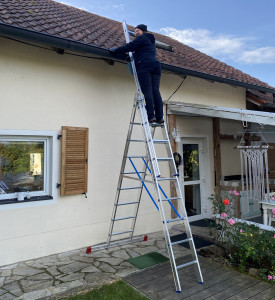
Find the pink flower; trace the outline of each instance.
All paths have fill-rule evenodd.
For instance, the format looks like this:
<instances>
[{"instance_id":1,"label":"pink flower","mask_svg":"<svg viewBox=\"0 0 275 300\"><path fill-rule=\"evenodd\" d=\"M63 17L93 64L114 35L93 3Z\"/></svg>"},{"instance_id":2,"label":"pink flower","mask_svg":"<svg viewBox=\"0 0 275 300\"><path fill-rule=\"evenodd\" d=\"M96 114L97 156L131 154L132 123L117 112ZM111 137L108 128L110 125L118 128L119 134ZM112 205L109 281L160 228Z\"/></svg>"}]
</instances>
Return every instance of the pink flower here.
<instances>
[{"instance_id":1,"label":"pink flower","mask_svg":"<svg viewBox=\"0 0 275 300\"><path fill-rule=\"evenodd\" d=\"M235 222L231 217L228 221L228 222L230 225L234 225L235 223Z\"/></svg>"},{"instance_id":2,"label":"pink flower","mask_svg":"<svg viewBox=\"0 0 275 300\"><path fill-rule=\"evenodd\" d=\"M233 190L233 192L235 196L239 196L239 193L235 190Z\"/></svg>"},{"instance_id":3,"label":"pink flower","mask_svg":"<svg viewBox=\"0 0 275 300\"><path fill-rule=\"evenodd\" d=\"M272 209L273 217L275 217L275 208Z\"/></svg>"},{"instance_id":4,"label":"pink flower","mask_svg":"<svg viewBox=\"0 0 275 300\"><path fill-rule=\"evenodd\" d=\"M244 230L240 229L240 233L243 233L243 231Z\"/></svg>"},{"instance_id":5,"label":"pink flower","mask_svg":"<svg viewBox=\"0 0 275 300\"><path fill-rule=\"evenodd\" d=\"M275 239L275 235L274 233L274 237Z\"/></svg>"},{"instance_id":6,"label":"pink flower","mask_svg":"<svg viewBox=\"0 0 275 300\"><path fill-rule=\"evenodd\" d=\"M268 280L272 280L273 278L273 276L272 275L268 275Z\"/></svg>"},{"instance_id":7,"label":"pink flower","mask_svg":"<svg viewBox=\"0 0 275 300\"><path fill-rule=\"evenodd\" d=\"M225 219L228 215L225 213L221 213L221 219Z\"/></svg>"}]
</instances>

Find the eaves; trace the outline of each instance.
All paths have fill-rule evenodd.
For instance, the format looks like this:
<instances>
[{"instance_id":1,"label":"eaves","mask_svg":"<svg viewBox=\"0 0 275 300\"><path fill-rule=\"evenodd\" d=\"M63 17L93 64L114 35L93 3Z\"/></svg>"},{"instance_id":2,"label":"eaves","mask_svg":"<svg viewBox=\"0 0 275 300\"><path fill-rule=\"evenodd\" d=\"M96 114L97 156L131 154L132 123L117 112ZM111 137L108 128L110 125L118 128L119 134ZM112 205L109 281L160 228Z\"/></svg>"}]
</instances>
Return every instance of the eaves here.
<instances>
[{"instance_id":1,"label":"eaves","mask_svg":"<svg viewBox=\"0 0 275 300\"><path fill-rule=\"evenodd\" d=\"M0 24L0 36L13 38L36 43L49 46L54 48L72 51L74 52L90 54L97 55L103 58L107 59L117 61L125 62L125 57L119 58L115 56L107 49L100 47L94 46L80 42L51 35L17 27L4 24ZM187 69L169 64L162 63L162 67L164 70L172 72L176 74L183 75L191 76L208 80L240 87L256 90L263 92L275 94L275 89L270 88L251 84L245 82L241 82L233 79L224 78L206 73L200 72L195 70Z\"/></svg>"}]
</instances>

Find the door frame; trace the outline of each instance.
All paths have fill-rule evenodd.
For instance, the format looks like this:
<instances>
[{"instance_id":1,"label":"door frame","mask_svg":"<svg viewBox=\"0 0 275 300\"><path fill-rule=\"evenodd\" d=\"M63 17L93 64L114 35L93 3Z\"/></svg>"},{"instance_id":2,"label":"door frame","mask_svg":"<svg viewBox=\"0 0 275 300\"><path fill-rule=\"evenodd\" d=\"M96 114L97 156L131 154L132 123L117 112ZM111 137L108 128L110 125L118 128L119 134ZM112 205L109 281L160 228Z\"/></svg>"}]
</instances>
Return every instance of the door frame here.
<instances>
[{"instance_id":1,"label":"door frame","mask_svg":"<svg viewBox=\"0 0 275 300\"><path fill-rule=\"evenodd\" d=\"M210 186L211 182L210 164L209 145L209 137L206 135L179 135L180 141L181 142L177 142L177 152L183 157L183 153L182 144L199 144L199 155L200 177L200 181L201 181L200 185L201 207L201 213L202 214L188 217L189 222L199 220L206 218L210 218L212 215L211 203L208 198L210 196L211 192ZM183 168L183 164L179 166L179 181L183 199L185 199L184 183Z\"/></svg>"}]
</instances>

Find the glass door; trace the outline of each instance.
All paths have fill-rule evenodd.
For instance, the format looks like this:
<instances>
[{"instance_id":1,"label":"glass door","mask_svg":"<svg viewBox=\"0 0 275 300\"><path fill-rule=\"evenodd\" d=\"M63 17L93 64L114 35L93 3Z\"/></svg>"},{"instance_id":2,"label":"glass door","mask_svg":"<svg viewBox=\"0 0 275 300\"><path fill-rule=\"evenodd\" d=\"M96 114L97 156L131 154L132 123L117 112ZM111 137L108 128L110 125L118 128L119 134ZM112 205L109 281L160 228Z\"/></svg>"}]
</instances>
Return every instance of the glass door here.
<instances>
[{"instance_id":1,"label":"glass door","mask_svg":"<svg viewBox=\"0 0 275 300\"><path fill-rule=\"evenodd\" d=\"M204 214L203 208L205 205L203 202L205 191L205 181L204 169L202 165L204 159L206 159L204 154L203 147L203 141L199 141L198 139L182 139L182 145L181 147L183 163L180 169L180 179L182 191L185 201L185 205L188 217L192 220L196 220L202 218Z\"/></svg>"}]
</instances>

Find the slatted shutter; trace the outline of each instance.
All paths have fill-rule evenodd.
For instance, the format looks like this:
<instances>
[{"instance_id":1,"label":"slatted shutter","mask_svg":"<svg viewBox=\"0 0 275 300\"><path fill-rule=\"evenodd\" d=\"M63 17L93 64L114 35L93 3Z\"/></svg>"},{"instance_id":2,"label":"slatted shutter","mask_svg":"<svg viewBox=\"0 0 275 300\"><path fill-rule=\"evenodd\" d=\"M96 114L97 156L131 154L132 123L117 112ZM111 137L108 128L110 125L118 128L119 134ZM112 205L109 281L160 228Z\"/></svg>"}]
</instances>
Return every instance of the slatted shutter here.
<instances>
[{"instance_id":1,"label":"slatted shutter","mask_svg":"<svg viewBox=\"0 0 275 300\"><path fill-rule=\"evenodd\" d=\"M61 195L69 195L86 193L87 191L88 162L88 128L62 126L62 157L61 180Z\"/></svg>"}]
</instances>

